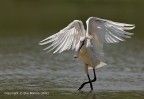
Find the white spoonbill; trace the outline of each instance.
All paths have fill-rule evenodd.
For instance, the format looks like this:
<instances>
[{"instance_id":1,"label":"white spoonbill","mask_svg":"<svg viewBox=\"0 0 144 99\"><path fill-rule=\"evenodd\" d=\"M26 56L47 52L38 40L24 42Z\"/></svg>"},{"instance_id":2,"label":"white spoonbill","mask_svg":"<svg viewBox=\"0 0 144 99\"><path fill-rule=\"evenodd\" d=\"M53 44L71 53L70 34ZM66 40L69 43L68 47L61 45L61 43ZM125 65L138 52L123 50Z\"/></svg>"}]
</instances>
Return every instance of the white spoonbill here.
<instances>
[{"instance_id":1,"label":"white spoonbill","mask_svg":"<svg viewBox=\"0 0 144 99\"><path fill-rule=\"evenodd\" d=\"M91 17L86 21L87 29L88 30L85 30L82 21L78 20L75 20L68 25L68 26L61 30L57 33L41 41L40 41L39 45L43 45L51 43L50 44L47 48L46 48L43 50L53 51L53 53L60 53L66 50L72 49L73 51L75 48L75 52L74 57L77 58L79 57L83 62L84 63L85 73L87 74L88 80L88 81L83 83L78 89L80 91L84 86L85 85L89 83L92 92L93 88L92 82L95 82L97 78L96 77L95 69L99 68L105 65L107 65L104 58L103 45L105 43L117 43L120 41L124 41L124 38L131 38L131 35L134 33L130 33L123 30L130 30L134 28L135 26L132 24L128 24L110 21L110 20L103 19L96 17ZM89 69L92 68L94 73L94 79L91 80L88 72L88 68Z\"/></svg>"}]
</instances>

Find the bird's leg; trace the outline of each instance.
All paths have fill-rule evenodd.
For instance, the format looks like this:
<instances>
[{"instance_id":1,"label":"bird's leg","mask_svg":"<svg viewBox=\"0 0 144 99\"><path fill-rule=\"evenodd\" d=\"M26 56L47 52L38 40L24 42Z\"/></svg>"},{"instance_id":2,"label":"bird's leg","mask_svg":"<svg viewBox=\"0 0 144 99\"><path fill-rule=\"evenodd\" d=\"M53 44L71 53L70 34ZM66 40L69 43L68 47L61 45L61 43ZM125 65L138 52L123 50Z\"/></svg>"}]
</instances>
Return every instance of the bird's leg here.
<instances>
[{"instance_id":1,"label":"bird's leg","mask_svg":"<svg viewBox=\"0 0 144 99\"><path fill-rule=\"evenodd\" d=\"M94 79L92 80L91 81L91 82L95 82L97 79L96 75L95 68L93 68L94 75Z\"/></svg>"},{"instance_id":2,"label":"bird's leg","mask_svg":"<svg viewBox=\"0 0 144 99\"><path fill-rule=\"evenodd\" d=\"M89 80L91 90L89 91L92 92L93 90L93 86L90 78L89 75L87 75Z\"/></svg>"},{"instance_id":3,"label":"bird's leg","mask_svg":"<svg viewBox=\"0 0 144 99\"><path fill-rule=\"evenodd\" d=\"M93 90L93 87L92 82L95 82L97 80L96 75L95 68L93 68L94 78L93 80L90 80L90 77L88 73L88 67L85 63L85 71L89 80L90 81L85 82L80 86L78 90L80 91L86 84L90 83L91 91L90 92L94 91Z\"/></svg>"},{"instance_id":4,"label":"bird's leg","mask_svg":"<svg viewBox=\"0 0 144 99\"><path fill-rule=\"evenodd\" d=\"M91 89L90 92L94 91L93 90L93 85L91 88L91 83L96 81L97 80L96 75L95 68L93 68L94 75L94 79L89 82L91 82L90 85Z\"/></svg>"},{"instance_id":5,"label":"bird's leg","mask_svg":"<svg viewBox=\"0 0 144 99\"><path fill-rule=\"evenodd\" d=\"M84 44L85 40L81 41L80 40L80 44L79 47L76 51L73 57L76 58L78 58L79 54L79 53L81 49Z\"/></svg>"},{"instance_id":6,"label":"bird's leg","mask_svg":"<svg viewBox=\"0 0 144 99\"><path fill-rule=\"evenodd\" d=\"M83 83L78 89L80 91L86 84L90 83L90 85L91 91L90 92L93 90L93 86L88 72L88 65L85 64L85 71L87 75L89 81Z\"/></svg>"},{"instance_id":7,"label":"bird's leg","mask_svg":"<svg viewBox=\"0 0 144 99\"><path fill-rule=\"evenodd\" d=\"M91 91L93 90L93 86L91 81L90 78L89 74L87 74L87 76L89 80L89 81L83 83L78 89L80 91L86 84L90 83Z\"/></svg>"}]
</instances>

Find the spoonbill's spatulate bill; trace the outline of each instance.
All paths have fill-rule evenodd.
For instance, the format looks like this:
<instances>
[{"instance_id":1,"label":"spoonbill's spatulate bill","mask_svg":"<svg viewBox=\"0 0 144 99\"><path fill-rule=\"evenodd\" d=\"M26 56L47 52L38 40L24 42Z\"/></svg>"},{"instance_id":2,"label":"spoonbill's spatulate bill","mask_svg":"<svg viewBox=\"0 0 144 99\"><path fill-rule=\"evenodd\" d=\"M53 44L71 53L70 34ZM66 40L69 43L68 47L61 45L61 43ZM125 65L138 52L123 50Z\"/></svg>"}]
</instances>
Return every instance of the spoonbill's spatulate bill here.
<instances>
[{"instance_id":1,"label":"spoonbill's spatulate bill","mask_svg":"<svg viewBox=\"0 0 144 99\"><path fill-rule=\"evenodd\" d=\"M131 38L131 35L133 35L133 33L126 32L125 30L130 30L134 28L135 26L132 24L127 24L123 23L115 22L108 20L95 17L90 17L86 22L87 28L85 31L82 21L78 20L75 20L68 25L68 26L61 30L57 33L39 42L40 45L50 44L49 46L44 49L44 50L53 51L53 53L60 53L66 50L72 49L73 51L75 48L75 52L74 57L77 58L79 57L83 62L85 65L85 71L87 75L88 79L88 81L83 83L78 89L80 91L84 86L85 85L89 83L92 92L93 88L92 82L95 82L96 80L96 76L95 69L99 68L105 65L106 65L105 58L104 60L103 44L106 43L117 43L121 41L124 41L124 38ZM92 68L94 73L94 79L91 80L87 69Z\"/></svg>"}]
</instances>

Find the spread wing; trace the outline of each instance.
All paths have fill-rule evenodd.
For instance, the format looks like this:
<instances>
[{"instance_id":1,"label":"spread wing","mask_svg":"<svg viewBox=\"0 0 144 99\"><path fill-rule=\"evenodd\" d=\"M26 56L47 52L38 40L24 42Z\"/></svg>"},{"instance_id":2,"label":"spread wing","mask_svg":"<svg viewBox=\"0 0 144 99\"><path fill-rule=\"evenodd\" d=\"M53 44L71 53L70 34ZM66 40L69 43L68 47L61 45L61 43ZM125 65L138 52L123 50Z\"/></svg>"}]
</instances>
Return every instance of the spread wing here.
<instances>
[{"instance_id":1,"label":"spread wing","mask_svg":"<svg viewBox=\"0 0 144 99\"><path fill-rule=\"evenodd\" d=\"M134 28L135 26L133 24L129 24L114 22L109 20L97 18L98 17L90 17L87 21L87 34L85 35L92 36L91 42L95 47L97 58L98 58L103 61L104 59L103 47L103 43L118 43L120 41L124 41L124 38L131 38L131 35L134 33L130 33L123 30L130 30Z\"/></svg>"},{"instance_id":2,"label":"spread wing","mask_svg":"<svg viewBox=\"0 0 144 99\"><path fill-rule=\"evenodd\" d=\"M51 43L50 44L50 45L43 50L45 50L52 51L53 49L53 53L57 53L56 52L60 53L66 50L68 50L72 48L73 49L75 49L80 39L80 37L86 36L85 35L85 30L83 24L80 20L75 20L68 25L68 26L61 30L57 33L41 41L40 41L39 45L43 45Z\"/></svg>"},{"instance_id":3,"label":"spread wing","mask_svg":"<svg viewBox=\"0 0 144 99\"><path fill-rule=\"evenodd\" d=\"M118 43L120 41L124 41L124 38L131 38L131 35L133 35L133 33L130 33L123 30L130 30L136 27L132 24L128 24L116 22L110 21L111 20L102 19L95 17L91 17L88 19L89 23L88 21L89 25L89 30L91 30L87 33L90 33L91 36L91 33L96 33L96 35L100 42L101 40L101 43Z\"/></svg>"}]
</instances>

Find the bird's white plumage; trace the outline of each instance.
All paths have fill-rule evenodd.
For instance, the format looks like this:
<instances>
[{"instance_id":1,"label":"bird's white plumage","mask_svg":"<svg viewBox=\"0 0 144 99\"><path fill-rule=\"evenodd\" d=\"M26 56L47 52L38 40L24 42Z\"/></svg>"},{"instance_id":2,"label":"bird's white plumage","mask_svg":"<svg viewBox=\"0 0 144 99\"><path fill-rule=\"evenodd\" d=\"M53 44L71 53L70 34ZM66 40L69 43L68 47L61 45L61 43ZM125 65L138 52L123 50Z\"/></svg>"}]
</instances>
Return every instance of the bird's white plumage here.
<instances>
[{"instance_id":1,"label":"bird's white plumage","mask_svg":"<svg viewBox=\"0 0 144 99\"><path fill-rule=\"evenodd\" d=\"M118 43L120 41L124 41L123 37L124 38L130 38L130 34L131 35L134 33L130 33L123 30L130 30L134 28L135 26L131 24L120 23L111 21L110 20L102 19L94 17L90 17L88 20L87 24L88 28L87 27L87 32L90 36L92 33L96 33L96 35L100 42L101 41L102 43L106 42L104 43Z\"/></svg>"},{"instance_id":2,"label":"bird's white plumage","mask_svg":"<svg viewBox=\"0 0 144 99\"><path fill-rule=\"evenodd\" d=\"M110 21L111 20L102 19L95 17L90 17L86 22L87 26L87 30L85 31L83 24L80 20L75 20L71 23L65 28L61 30L57 33L39 42L41 43L38 44L43 45L51 43L49 44L51 45L44 49L45 50L52 51L53 49L53 53L59 52L60 53L66 50L73 49L78 49L79 45L79 42L85 39L86 41L85 45L81 50L81 54L82 52L81 58L85 64L87 62L88 65L93 65L92 67L95 65L101 67L99 63L98 65L98 60L100 64L102 61L105 65L104 60L103 43L117 43L120 41L124 41L124 38L130 38L133 33L126 32L125 30L130 30L134 28L135 26L132 24L128 24Z\"/></svg>"},{"instance_id":3,"label":"bird's white plumage","mask_svg":"<svg viewBox=\"0 0 144 99\"><path fill-rule=\"evenodd\" d=\"M90 39L91 45L93 45L94 53L92 54L96 54L96 57L101 61L105 61L103 49L103 44L106 43L118 43L120 41L124 41L124 38L130 38L130 36L134 33L130 33L123 30L130 30L134 28L135 26L131 24L120 23L111 21L110 20L102 19L95 17L91 17L87 20L86 24L87 22L87 29L86 36L91 36L94 38Z\"/></svg>"},{"instance_id":4,"label":"bird's white plumage","mask_svg":"<svg viewBox=\"0 0 144 99\"><path fill-rule=\"evenodd\" d=\"M78 20L75 20L71 23L65 28L61 30L57 33L39 42L41 43L38 44L43 45L50 43L52 44L48 47L43 50L47 50L51 51L54 50L53 54L54 53L58 52L60 53L66 50L69 50L71 47L72 49L76 48L76 46L80 40L80 38L85 37L85 31L83 25L83 23L82 22Z\"/></svg>"}]
</instances>

